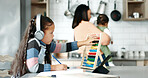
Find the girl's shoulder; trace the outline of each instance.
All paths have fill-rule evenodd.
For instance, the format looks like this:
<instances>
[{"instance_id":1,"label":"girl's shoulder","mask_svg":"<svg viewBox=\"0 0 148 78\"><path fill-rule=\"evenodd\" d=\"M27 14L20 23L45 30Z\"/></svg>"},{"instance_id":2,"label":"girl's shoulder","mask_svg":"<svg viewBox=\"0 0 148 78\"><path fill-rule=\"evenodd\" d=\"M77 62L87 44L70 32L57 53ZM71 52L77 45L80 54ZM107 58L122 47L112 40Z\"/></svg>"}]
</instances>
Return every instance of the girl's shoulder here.
<instances>
[{"instance_id":1,"label":"girl's shoulder","mask_svg":"<svg viewBox=\"0 0 148 78\"><path fill-rule=\"evenodd\" d=\"M40 45L41 47L39 40L35 39L37 38L31 38L33 39L29 39L28 44L28 49L31 48L38 48L39 50Z\"/></svg>"},{"instance_id":2,"label":"girl's shoulder","mask_svg":"<svg viewBox=\"0 0 148 78\"><path fill-rule=\"evenodd\" d=\"M39 46L40 44L39 40L35 39L37 38L32 38L30 39L29 39L28 43L37 43Z\"/></svg>"}]
</instances>

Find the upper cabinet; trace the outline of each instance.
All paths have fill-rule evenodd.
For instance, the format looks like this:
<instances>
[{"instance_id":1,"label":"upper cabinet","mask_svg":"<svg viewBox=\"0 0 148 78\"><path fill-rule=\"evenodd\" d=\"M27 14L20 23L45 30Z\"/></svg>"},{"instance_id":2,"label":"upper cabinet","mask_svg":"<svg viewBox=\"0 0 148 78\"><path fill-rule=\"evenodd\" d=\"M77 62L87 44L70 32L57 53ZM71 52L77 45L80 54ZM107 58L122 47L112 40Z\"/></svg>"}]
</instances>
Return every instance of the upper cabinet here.
<instances>
[{"instance_id":1,"label":"upper cabinet","mask_svg":"<svg viewBox=\"0 0 148 78\"><path fill-rule=\"evenodd\" d=\"M49 0L31 0L31 18L32 18L36 15L40 13L41 14L44 16L49 16Z\"/></svg>"},{"instance_id":2,"label":"upper cabinet","mask_svg":"<svg viewBox=\"0 0 148 78\"><path fill-rule=\"evenodd\" d=\"M148 0L144 0L146 1L145 4L145 16L148 21Z\"/></svg>"},{"instance_id":3,"label":"upper cabinet","mask_svg":"<svg viewBox=\"0 0 148 78\"><path fill-rule=\"evenodd\" d=\"M146 20L148 17L148 9L147 11L148 7L145 7L148 5L148 1L146 0L123 0L123 20L131 21L135 21Z\"/></svg>"}]
</instances>

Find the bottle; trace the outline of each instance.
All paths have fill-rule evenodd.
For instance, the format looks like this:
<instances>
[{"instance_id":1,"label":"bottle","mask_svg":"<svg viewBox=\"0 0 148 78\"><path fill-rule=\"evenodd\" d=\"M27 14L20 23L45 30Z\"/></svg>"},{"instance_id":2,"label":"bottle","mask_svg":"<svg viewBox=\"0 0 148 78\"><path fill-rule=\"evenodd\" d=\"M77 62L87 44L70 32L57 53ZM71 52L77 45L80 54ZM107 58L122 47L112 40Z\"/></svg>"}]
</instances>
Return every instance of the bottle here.
<instances>
[{"instance_id":1,"label":"bottle","mask_svg":"<svg viewBox=\"0 0 148 78\"><path fill-rule=\"evenodd\" d=\"M123 46L121 49L122 54L121 57L121 58L125 58L126 50Z\"/></svg>"}]
</instances>

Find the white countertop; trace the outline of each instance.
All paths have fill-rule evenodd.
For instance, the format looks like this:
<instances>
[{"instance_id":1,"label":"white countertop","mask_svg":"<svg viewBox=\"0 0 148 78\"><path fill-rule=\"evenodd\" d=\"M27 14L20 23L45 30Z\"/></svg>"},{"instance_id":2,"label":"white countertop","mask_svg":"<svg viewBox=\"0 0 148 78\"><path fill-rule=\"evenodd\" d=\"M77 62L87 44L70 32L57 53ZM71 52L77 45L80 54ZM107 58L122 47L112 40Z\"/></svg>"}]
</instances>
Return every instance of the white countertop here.
<instances>
[{"instance_id":1,"label":"white countertop","mask_svg":"<svg viewBox=\"0 0 148 78\"><path fill-rule=\"evenodd\" d=\"M112 66L114 67L110 67L109 70L109 72L110 70L109 75L117 75L121 77L119 78L147 78L148 76L148 66ZM29 73L25 75L20 78L27 78L34 77L39 73Z\"/></svg>"}]
</instances>

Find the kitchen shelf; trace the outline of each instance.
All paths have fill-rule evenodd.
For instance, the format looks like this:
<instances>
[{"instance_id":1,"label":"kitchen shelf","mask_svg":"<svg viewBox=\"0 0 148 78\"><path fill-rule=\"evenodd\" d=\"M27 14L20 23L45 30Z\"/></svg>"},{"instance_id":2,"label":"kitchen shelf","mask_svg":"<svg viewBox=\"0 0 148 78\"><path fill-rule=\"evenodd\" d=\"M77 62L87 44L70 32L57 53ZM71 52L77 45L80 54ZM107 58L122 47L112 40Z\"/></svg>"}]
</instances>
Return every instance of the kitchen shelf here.
<instances>
[{"instance_id":1,"label":"kitchen shelf","mask_svg":"<svg viewBox=\"0 0 148 78\"><path fill-rule=\"evenodd\" d=\"M128 1L128 3L144 3L144 1Z\"/></svg>"},{"instance_id":2,"label":"kitchen shelf","mask_svg":"<svg viewBox=\"0 0 148 78\"><path fill-rule=\"evenodd\" d=\"M148 2L147 0L137 1L127 0L123 0L123 20L128 21L142 21L147 19L148 17L148 11L147 8L148 10L147 6ZM138 14L139 17L136 17L135 15L135 19L133 14L135 13L139 13Z\"/></svg>"},{"instance_id":3,"label":"kitchen shelf","mask_svg":"<svg viewBox=\"0 0 148 78\"><path fill-rule=\"evenodd\" d=\"M30 4L35 5L46 5L47 2L43 1L45 2L33 2Z\"/></svg>"},{"instance_id":4,"label":"kitchen shelf","mask_svg":"<svg viewBox=\"0 0 148 78\"><path fill-rule=\"evenodd\" d=\"M44 16L49 16L49 0L44 1L32 0L31 1L31 17L32 19L35 15L40 14L42 14Z\"/></svg>"},{"instance_id":5,"label":"kitchen shelf","mask_svg":"<svg viewBox=\"0 0 148 78\"><path fill-rule=\"evenodd\" d=\"M128 18L125 20L130 21L142 21L146 19L144 18Z\"/></svg>"}]
</instances>

